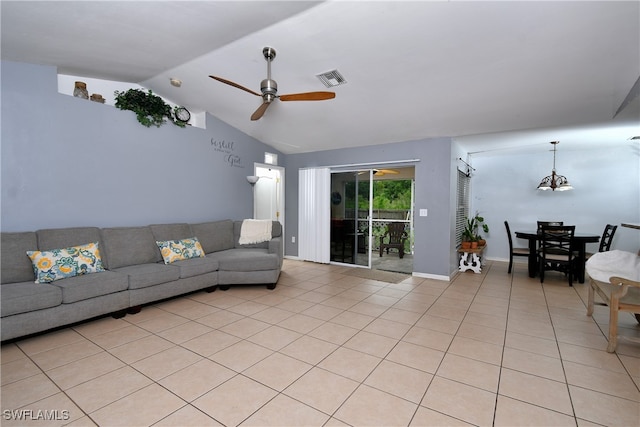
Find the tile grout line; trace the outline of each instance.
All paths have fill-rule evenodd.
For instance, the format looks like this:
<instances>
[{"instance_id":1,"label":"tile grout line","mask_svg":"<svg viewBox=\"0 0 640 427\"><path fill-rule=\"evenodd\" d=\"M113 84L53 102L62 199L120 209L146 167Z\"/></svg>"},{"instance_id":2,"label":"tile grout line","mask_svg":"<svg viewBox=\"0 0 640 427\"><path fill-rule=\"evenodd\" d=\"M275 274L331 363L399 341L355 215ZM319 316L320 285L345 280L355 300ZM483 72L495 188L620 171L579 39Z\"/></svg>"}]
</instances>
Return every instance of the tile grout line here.
<instances>
[{"instance_id":1,"label":"tile grout line","mask_svg":"<svg viewBox=\"0 0 640 427\"><path fill-rule=\"evenodd\" d=\"M155 380L144 373L114 354L109 351L114 349L130 343L131 342L124 343L110 349L110 350L92 340L96 337L92 336L86 335L72 327L68 328L71 330L84 340L86 340L96 346L101 350L97 353L86 356L74 361L66 363L60 366L56 366L54 369L74 363L103 353L108 354L124 364L124 367L129 367L142 375L146 378L151 381L151 384L155 384L161 387L172 395L179 399L179 401L183 403L179 408L163 417L162 419L169 417L177 412L182 410L186 407L190 407L194 408L199 412L213 419L215 419L210 415L192 404L193 402L208 393L219 387L223 384L240 375L252 381L254 381L274 391L275 395L270 399L262 404L244 419L243 421L245 421L262 409L279 396L282 395L286 396L308 407L327 415L329 418L325 423L330 423L332 419L339 420L335 416L342 407L353 397L355 393L365 385L386 394L416 405L416 407L411 416L409 423L413 421L421 407L421 403L424 399L436 376L438 370L442 365L444 358L448 354L454 339L457 337L460 332L465 320L473 310L474 303L483 304L484 302L478 298L483 295L483 290L488 290L490 291L493 286L491 282L493 277L498 278L497 274L492 277L492 272L497 270L492 263L486 270L486 272L482 277L480 283L472 282L467 283L475 287L472 298L468 303L468 305L461 320L459 320L454 334L452 340L448 343L447 348L443 351L443 356L438 363L438 365L435 370L420 399L417 404L414 402L405 398L391 393L377 387L366 384L365 383L382 363L389 355L410 332L413 328L422 328L418 324L427 316L429 315L429 310L433 308L443 298L456 298L456 295L447 295L447 291L456 291L461 286L468 285L466 283L462 283L458 280L464 276L457 274L447 285L444 289L440 289L436 298L431 301L428 305L423 307L420 312L420 316L413 320L413 323L406 323L402 321L399 322L390 317L386 318L382 317L393 309L406 311L409 313L415 313L410 310L404 310L404 308L395 308L396 305L404 300L408 301L408 296L415 292L416 295L432 295L430 294L423 294L419 292L416 292L420 285L413 286L410 290L400 297L380 294L380 296L396 299L394 303L389 305L380 305L380 307L384 307L384 310L375 315L368 315L372 318L365 324L356 328L357 332L348 339L340 344L335 343L321 338L317 338L309 334L325 325L333 323L343 326L350 327L339 323L332 322L336 317L344 313L349 312L351 313L365 315L363 312L355 311L350 311L355 307L360 304L365 302L370 297L382 292L387 289L391 289L393 284L387 284L376 289L368 289L365 291L359 288L365 283L350 284L352 285L346 287L346 283L339 286L340 290L338 294L329 295L327 299L352 291L359 292L365 292L370 295L362 299L358 299L354 304L347 308L341 308L330 306L325 306L341 310L340 313L333 316L327 319L315 317L304 313L314 307L324 305L323 303L326 299L320 302L315 302L314 300L308 301L300 297L303 295L315 292L317 288L326 286L334 282L324 283L325 284L320 283L318 287L314 288L307 288L303 286L296 288L304 291L303 293L297 294L293 297L288 295L286 297L286 301L299 300L313 304L305 310L293 312L289 318L296 315L309 316L309 317L320 321L320 323L312 328L303 333L293 341L283 347L273 350L260 344L250 341L250 338L262 332L263 331L273 327L280 327L299 333L297 330L284 327L279 325L281 321L273 321L274 323L258 319L253 317L255 315L271 308L277 308L282 302L275 305L265 304L266 307L259 311L249 314L237 313L228 309L248 302L254 302L257 304L261 304L257 301L263 296L252 296L249 298L244 299L236 304L222 308L215 306L213 301L206 303L200 300L195 300L190 298L190 294L186 295L185 297L195 302L208 305L217 309L215 312L225 311L242 317L222 326L212 327L198 321L203 317L206 317L207 315L202 316L194 319L184 316L184 313L170 310L163 308L161 303L155 304L150 306L162 311L162 312L172 316L177 316L186 319L184 323L176 325L160 330L149 330L139 325L145 322L133 323L126 319L123 319L131 326L139 328L149 333L149 336L153 336L170 343L172 345L168 348L175 348L177 347L190 352L198 356L198 360L183 367L182 367L176 371L164 376L159 380ZM224 349L218 350L213 355L206 356L184 346L185 343L214 331L219 331L225 333L229 333L219 329L244 319L248 319L253 321L262 322L268 325L265 329L251 334L245 337L236 336L241 342L243 341L265 348L271 352L270 354L281 354L287 356L287 355L281 352L283 348L298 340L303 337L311 338L335 345L337 347L314 364L308 369L302 373L281 391L246 375L245 372L249 369L265 360L265 357L259 360L248 367L244 368L241 372L236 371L236 370L226 367L235 373L234 376L217 385L208 391L189 401L177 395L169 389L161 384L160 385L160 380L190 367L204 360L208 360L214 363L219 363L209 357L211 357ZM353 381L352 379L341 374L336 373L319 366L322 362L339 350L340 349L347 349L351 351L354 351L369 355L379 359L372 369L362 380L358 380L355 389L341 401L340 405L336 408L332 414L328 414L306 403L285 394L285 390L293 384L298 381L312 369L317 368L333 374L338 375ZM353 349L345 346L349 341L359 333L366 332L365 329L378 320L382 320L390 322L397 322L407 326L406 330L402 335L397 338L388 336L377 332L369 332L380 336L396 340L392 347L381 357L376 354L367 352L360 349ZM544 299L545 316L548 320L553 331L553 339L555 342L555 347L558 352L559 358L561 363L564 380L572 410L572 417L577 424L578 419L575 406L574 405L574 396L572 396L569 382L565 365L567 361L563 357L560 348L561 341L559 340L558 333L558 329L564 329L561 324L563 318L556 313L554 314L551 309L556 306L550 306L550 301L555 300L556 296L548 292L554 288L552 287L540 285L540 290ZM507 345L507 334L509 330L509 322L512 315L512 304L514 301L514 285L518 277L512 274L509 278L509 284L508 303L506 313L504 334L502 338L502 344L501 357L498 378L497 388L495 393L496 397L494 401L493 416L493 423L495 424L497 415L498 405L498 398L501 396L500 391L501 379L505 368L504 361L505 352ZM186 341L177 342L162 336L160 334L169 330L180 327L181 325L190 323L191 321L195 324L200 324L210 329L210 331L199 334L190 338ZM15 347L17 348L24 357L36 366L39 372L33 375L39 375L41 372L63 395L76 405L82 414L94 422L96 421L83 409L79 406L77 404L65 390L62 390L60 385L54 381L44 369L40 367L30 355L28 355L22 347L16 343ZM629 370L629 363L625 364L621 358L621 355L616 352L617 359L623 368L626 375L630 377L631 381L637 389L639 384L633 379ZM306 281L297 275L295 280L291 280L291 278L287 278L287 285L278 285L293 289L297 287L296 284L301 284ZM608 394L614 398L627 400L631 403L636 401L612 394L606 393L590 387L580 386L573 386L578 388L600 393ZM568 416L568 415L563 412L545 407L525 400L514 399L527 404L535 406L544 410ZM571 295L577 297L584 306L584 300L578 289L575 286ZM548 379L554 382L554 379L543 376L537 374L529 373L525 371L520 371L540 378ZM50 397L48 396L35 402L24 405L22 407L27 407ZM594 322L599 329L600 333L603 333L601 325L594 319L591 321ZM483 390L484 389L455 380L451 380L465 385ZM320 273L313 277L319 277L323 275L331 274L329 270L324 272ZM154 355L166 350L166 349L145 357L140 360L144 360ZM445 412L435 411L451 418L452 416ZM107 375L116 370L113 370L106 373L102 374L97 378ZM481 342L490 342L474 338L468 338L473 340L477 340ZM83 382L74 386L74 387L78 385L83 384L94 379L94 378ZM144 389L144 387L133 392L132 393L136 393L140 390ZM122 400L123 396L115 401L116 402ZM567 296L563 294L559 294L563 298ZM304 363L308 363L301 359L297 359ZM492 326L486 326L487 328L494 329ZM63 345L58 346L52 349L63 347ZM115 403L113 402L109 402L106 406ZM153 317L147 320L152 322ZM423 279L422 283L426 283L427 281ZM411 366L402 364L400 365L411 367ZM567 316L568 321L572 319ZM431 314L434 316L439 317L441 316ZM585 349L590 349L590 347L585 347ZM49 351L53 349L43 350L45 351ZM35 354L39 354L43 352L33 353ZM289 311L290 310L282 309L281 310ZM482 313L482 311L477 311L478 313ZM493 298L489 293L488 296ZM373 303L367 302L368 305ZM217 296L214 300L218 300ZM443 319L447 319L446 317L442 317ZM531 353L535 355L539 353ZM505 397L510 398L506 394ZM588 421L592 423L596 421ZM125 398L131 394L129 393ZM100 409L106 407L104 406L100 408ZM560 291L564 292L561 288ZM578 362L574 363L583 364ZM234 297L231 294L230 297ZM224 296L219 298L225 298ZM76 341L80 343L80 340ZM431 346L426 348L432 348ZM526 351L525 349L520 351ZM460 357L466 357L465 355ZM628 357L634 357L633 355ZM584 365L590 367L590 365ZM30 378L30 376L24 378ZM78 417L82 419L82 416ZM319 269L314 271L319 271ZM498 298L502 299L499 297L494 297ZM116 369L121 369L122 367Z\"/></svg>"}]
</instances>

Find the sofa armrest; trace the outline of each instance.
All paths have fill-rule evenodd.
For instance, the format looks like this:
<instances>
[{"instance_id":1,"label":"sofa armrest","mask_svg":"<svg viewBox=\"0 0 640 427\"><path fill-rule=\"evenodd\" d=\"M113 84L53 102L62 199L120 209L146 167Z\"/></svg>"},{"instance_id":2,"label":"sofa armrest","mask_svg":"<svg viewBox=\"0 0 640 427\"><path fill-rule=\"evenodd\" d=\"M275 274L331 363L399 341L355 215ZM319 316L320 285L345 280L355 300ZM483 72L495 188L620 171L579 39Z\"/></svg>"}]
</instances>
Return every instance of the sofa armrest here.
<instances>
[{"instance_id":1,"label":"sofa armrest","mask_svg":"<svg viewBox=\"0 0 640 427\"><path fill-rule=\"evenodd\" d=\"M274 237L269 241L269 245L268 249L269 253L272 253L277 254L280 260L280 266L282 266L283 258L283 256L282 237Z\"/></svg>"}]
</instances>

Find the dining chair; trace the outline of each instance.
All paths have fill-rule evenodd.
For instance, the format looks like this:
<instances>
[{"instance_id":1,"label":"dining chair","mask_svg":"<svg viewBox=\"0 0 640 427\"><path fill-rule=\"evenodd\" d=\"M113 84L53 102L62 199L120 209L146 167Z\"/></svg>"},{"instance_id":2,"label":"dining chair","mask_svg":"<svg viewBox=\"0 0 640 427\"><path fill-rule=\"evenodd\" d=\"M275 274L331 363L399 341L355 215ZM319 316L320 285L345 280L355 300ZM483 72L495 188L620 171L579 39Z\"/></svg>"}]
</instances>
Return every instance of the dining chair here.
<instances>
[{"instance_id":1,"label":"dining chair","mask_svg":"<svg viewBox=\"0 0 640 427\"><path fill-rule=\"evenodd\" d=\"M544 283L544 272L550 270L564 272L568 277L569 285L573 287L573 278L576 266L577 253L574 249L573 239L575 232L575 226L563 226L543 225L541 229L541 245L538 251L540 282Z\"/></svg>"},{"instance_id":2,"label":"dining chair","mask_svg":"<svg viewBox=\"0 0 640 427\"><path fill-rule=\"evenodd\" d=\"M504 223L505 226L509 244L509 259L508 274L511 274L513 262L513 257L516 256L528 257L530 253L529 248L519 247L514 248L513 243L512 237L508 221L505 220Z\"/></svg>"},{"instance_id":3,"label":"dining chair","mask_svg":"<svg viewBox=\"0 0 640 427\"><path fill-rule=\"evenodd\" d=\"M540 232L542 231L542 227L545 226L561 226L563 225L563 221L537 221L537 231Z\"/></svg>"},{"instance_id":4,"label":"dining chair","mask_svg":"<svg viewBox=\"0 0 640 427\"><path fill-rule=\"evenodd\" d=\"M538 234L540 234L543 226L548 226L546 225L555 226L561 226L563 225L563 221L537 221L537 230ZM537 249L540 249L541 242L539 241L537 244Z\"/></svg>"},{"instance_id":5,"label":"dining chair","mask_svg":"<svg viewBox=\"0 0 640 427\"><path fill-rule=\"evenodd\" d=\"M617 225L607 224L603 232L602 236L600 240L599 248L598 252L605 252L610 250L613 238L615 233L617 229ZM593 253L585 253L585 260L587 260L593 256Z\"/></svg>"},{"instance_id":6,"label":"dining chair","mask_svg":"<svg viewBox=\"0 0 640 427\"><path fill-rule=\"evenodd\" d=\"M393 222L388 224L384 235L380 236L380 257L383 257L384 248L389 255L389 249L392 248L398 249L399 253L399 258L402 259L404 255L404 251L405 241L407 240L408 236L405 230L405 223L397 222ZM385 237L388 240L385 244Z\"/></svg>"}]
</instances>

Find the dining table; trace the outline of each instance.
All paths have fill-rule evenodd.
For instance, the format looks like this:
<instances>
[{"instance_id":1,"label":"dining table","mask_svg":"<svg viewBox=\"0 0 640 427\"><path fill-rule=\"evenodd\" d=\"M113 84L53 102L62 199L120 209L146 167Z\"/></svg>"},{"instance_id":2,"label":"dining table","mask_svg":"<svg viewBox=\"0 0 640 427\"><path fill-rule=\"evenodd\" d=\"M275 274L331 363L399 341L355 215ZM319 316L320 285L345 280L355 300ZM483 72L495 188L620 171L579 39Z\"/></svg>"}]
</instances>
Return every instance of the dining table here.
<instances>
[{"instance_id":1,"label":"dining table","mask_svg":"<svg viewBox=\"0 0 640 427\"><path fill-rule=\"evenodd\" d=\"M584 283L585 279L586 243L598 243L602 236L590 233L574 233L573 241L575 249L578 252L576 273L579 283ZM538 244L542 239L542 235L537 231L515 231L516 238L528 239L529 254L528 259L528 272L530 277L535 277L538 272L539 267L537 254Z\"/></svg>"}]
</instances>

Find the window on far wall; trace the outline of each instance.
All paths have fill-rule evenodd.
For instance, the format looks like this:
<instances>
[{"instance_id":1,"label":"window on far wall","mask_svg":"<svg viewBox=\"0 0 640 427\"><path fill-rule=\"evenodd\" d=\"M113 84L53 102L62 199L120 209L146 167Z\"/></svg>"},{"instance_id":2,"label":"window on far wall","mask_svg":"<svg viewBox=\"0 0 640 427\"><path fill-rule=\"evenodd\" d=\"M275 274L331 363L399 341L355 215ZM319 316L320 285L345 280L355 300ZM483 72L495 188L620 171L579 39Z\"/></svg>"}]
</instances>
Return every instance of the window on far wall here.
<instances>
[{"instance_id":1,"label":"window on far wall","mask_svg":"<svg viewBox=\"0 0 640 427\"><path fill-rule=\"evenodd\" d=\"M278 158L277 154L269 153L270 152L265 152L264 161L266 164L277 165L278 163Z\"/></svg>"},{"instance_id":2,"label":"window on far wall","mask_svg":"<svg viewBox=\"0 0 640 427\"><path fill-rule=\"evenodd\" d=\"M469 216L470 182L470 177L459 169L457 172L457 191L456 214L456 247L460 245L462 238L461 236L465 226L466 225L465 218Z\"/></svg>"}]
</instances>

